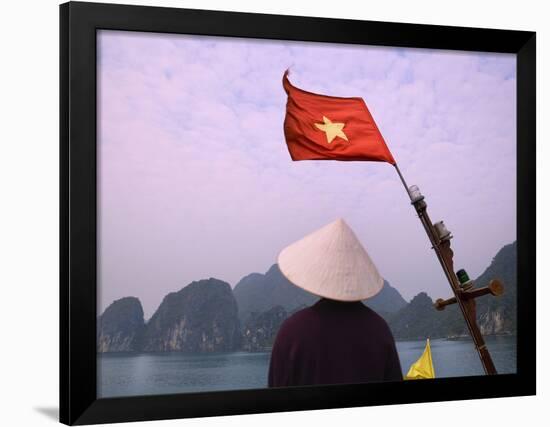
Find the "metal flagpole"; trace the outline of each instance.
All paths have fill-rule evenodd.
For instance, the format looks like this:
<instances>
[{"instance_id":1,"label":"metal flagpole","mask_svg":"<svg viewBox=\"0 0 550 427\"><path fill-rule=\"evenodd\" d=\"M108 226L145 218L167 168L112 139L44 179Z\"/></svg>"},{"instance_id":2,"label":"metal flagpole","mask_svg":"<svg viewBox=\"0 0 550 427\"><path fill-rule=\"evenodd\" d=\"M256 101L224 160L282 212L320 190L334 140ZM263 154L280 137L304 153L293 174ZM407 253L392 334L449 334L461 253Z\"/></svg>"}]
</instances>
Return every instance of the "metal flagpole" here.
<instances>
[{"instance_id":1,"label":"metal flagpole","mask_svg":"<svg viewBox=\"0 0 550 427\"><path fill-rule=\"evenodd\" d=\"M473 283L463 269L455 274L453 263L453 252L450 247L451 234L445 227L442 221L433 225L427 213L427 203L416 186L408 187L404 178L398 166L393 164L422 223L455 297L446 300L438 299L435 304L436 310L442 310L448 305L457 303L462 313L486 374L491 375L497 372L482 335L477 324L475 298L489 293L495 296L502 294L504 288L500 282L493 280L488 287L474 289Z\"/></svg>"},{"instance_id":2,"label":"metal flagpole","mask_svg":"<svg viewBox=\"0 0 550 427\"><path fill-rule=\"evenodd\" d=\"M394 166L405 188L408 195L411 200L412 203L413 199L410 193L409 188L398 166L396 162L394 165Z\"/></svg>"}]
</instances>

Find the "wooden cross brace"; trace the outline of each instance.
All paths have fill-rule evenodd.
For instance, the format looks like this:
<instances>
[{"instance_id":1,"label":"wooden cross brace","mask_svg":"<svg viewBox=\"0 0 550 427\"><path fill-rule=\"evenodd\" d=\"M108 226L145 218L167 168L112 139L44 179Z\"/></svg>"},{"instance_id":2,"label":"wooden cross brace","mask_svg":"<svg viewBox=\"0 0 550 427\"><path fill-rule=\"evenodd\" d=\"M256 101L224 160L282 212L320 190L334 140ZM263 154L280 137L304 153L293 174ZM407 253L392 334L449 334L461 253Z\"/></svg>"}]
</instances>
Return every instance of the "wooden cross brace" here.
<instances>
[{"instance_id":1,"label":"wooden cross brace","mask_svg":"<svg viewBox=\"0 0 550 427\"><path fill-rule=\"evenodd\" d=\"M501 281L497 279L493 279L495 280L491 280L488 286L481 288L473 288L464 289L462 288L458 290L458 294L461 299L465 301L472 300L479 297L489 294L493 296L498 296L502 295L504 291L504 287ZM441 298L436 300L434 306L438 311L444 310L447 305L451 305L457 303L456 297L452 297L445 300Z\"/></svg>"}]
</instances>

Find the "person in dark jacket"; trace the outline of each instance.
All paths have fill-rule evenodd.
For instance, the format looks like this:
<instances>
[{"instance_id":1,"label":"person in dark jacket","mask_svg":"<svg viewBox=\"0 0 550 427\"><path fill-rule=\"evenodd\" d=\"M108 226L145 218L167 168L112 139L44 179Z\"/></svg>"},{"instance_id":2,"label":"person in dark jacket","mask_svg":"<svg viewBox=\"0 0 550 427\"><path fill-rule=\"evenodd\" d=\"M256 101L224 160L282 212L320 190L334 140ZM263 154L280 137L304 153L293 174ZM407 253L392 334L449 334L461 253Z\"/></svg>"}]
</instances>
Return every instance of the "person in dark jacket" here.
<instances>
[{"instance_id":1,"label":"person in dark jacket","mask_svg":"<svg viewBox=\"0 0 550 427\"><path fill-rule=\"evenodd\" d=\"M278 387L308 385L353 384L377 381L399 381L403 379L402 371L393 336L385 320L361 302L376 295L383 287L383 280L367 253L353 232L343 220L339 219L285 248L278 257L279 268L289 281L309 292L322 298L312 306L297 312L283 323L277 335L272 350L268 378L268 387Z\"/></svg>"}]
</instances>

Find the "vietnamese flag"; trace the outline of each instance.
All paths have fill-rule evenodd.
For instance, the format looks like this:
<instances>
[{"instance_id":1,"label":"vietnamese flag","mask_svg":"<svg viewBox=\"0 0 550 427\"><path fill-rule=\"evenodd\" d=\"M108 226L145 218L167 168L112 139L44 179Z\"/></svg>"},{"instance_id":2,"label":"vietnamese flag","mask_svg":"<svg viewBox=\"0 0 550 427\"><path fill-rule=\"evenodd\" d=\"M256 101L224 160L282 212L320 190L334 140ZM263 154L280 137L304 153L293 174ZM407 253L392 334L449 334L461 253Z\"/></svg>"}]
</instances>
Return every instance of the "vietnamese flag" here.
<instances>
[{"instance_id":1,"label":"vietnamese flag","mask_svg":"<svg viewBox=\"0 0 550 427\"><path fill-rule=\"evenodd\" d=\"M308 92L294 86L288 81L288 69L283 76L283 86L288 96L284 126L284 134L291 157L293 161L303 160L382 161L395 165L396 163L363 99L358 97L346 98L321 95Z\"/></svg>"}]
</instances>

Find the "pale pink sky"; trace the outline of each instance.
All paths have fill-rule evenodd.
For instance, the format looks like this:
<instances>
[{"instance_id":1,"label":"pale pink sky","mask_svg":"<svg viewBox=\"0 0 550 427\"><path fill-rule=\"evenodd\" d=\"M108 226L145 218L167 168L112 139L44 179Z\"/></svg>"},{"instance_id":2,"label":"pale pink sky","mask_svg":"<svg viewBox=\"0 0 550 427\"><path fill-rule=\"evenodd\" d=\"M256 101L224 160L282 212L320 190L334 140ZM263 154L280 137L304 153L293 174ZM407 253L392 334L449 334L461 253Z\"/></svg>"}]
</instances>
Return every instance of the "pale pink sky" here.
<instances>
[{"instance_id":1,"label":"pale pink sky","mask_svg":"<svg viewBox=\"0 0 550 427\"><path fill-rule=\"evenodd\" d=\"M407 299L424 290L434 298L449 296L449 289L424 232L393 167L389 164L369 162L290 161L282 130L286 98L280 82L285 69L291 67L291 82L304 90L338 96L363 96L409 184L418 184L427 198L432 221L443 219L454 236L455 266L466 268L473 278L483 271L500 247L516 239L516 111L515 55L440 51L108 31L98 32L98 260L99 272L98 308L100 312L115 299L130 295L139 297L149 318L166 294L199 279L217 277L233 285L250 272L264 272L274 263L281 248L340 216L344 218L360 238L382 274Z\"/></svg>"}]
</instances>

